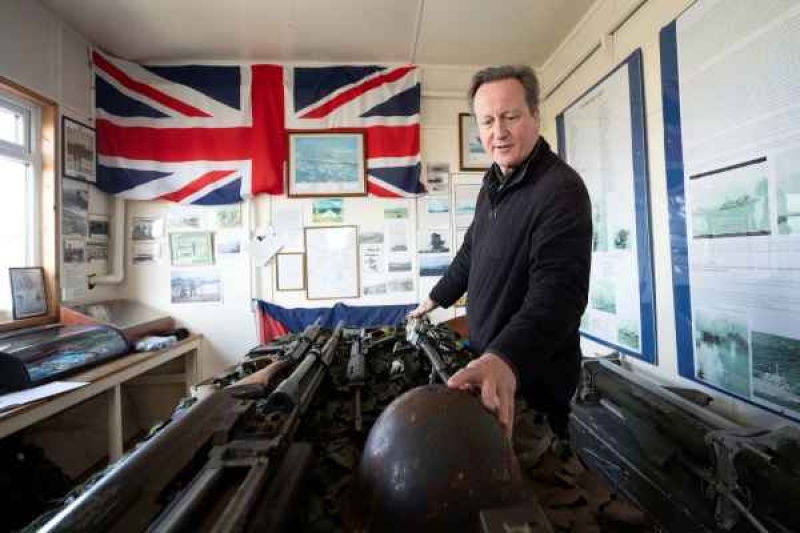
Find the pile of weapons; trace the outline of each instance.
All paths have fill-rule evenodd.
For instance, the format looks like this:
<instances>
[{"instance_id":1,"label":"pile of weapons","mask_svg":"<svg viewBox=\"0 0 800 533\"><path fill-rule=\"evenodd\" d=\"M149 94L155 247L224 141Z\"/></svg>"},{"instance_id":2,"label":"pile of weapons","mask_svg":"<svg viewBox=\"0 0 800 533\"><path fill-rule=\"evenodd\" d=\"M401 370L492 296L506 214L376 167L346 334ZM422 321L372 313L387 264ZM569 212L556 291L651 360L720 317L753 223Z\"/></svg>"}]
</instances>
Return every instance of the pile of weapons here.
<instances>
[{"instance_id":1,"label":"pile of weapons","mask_svg":"<svg viewBox=\"0 0 800 533\"><path fill-rule=\"evenodd\" d=\"M602 473L615 487L641 506L663 531L730 531L785 532L800 531L800 512L796 509L800 498L800 431L795 424L771 429L744 428L706 408L711 398L698 390L663 386L608 360L584 361L583 381L572 416L572 433L582 457L590 467Z\"/></svg>"},{"instance_id":2,"label":"pile of weapons","mask_svg":"<svg viewBox=\"0 0 800 533\"><path fill-rule=\"evenodd\" d=\"M472 358L459 337L444 325L432 326L428 321L411 321L402 328L347 329L340 324L331 332L315 323L297 335L289 335L253 349L239 365L211 381L213 393L201 399L186 399L167 422L129 454L101 475L71 492L62 505L28 526L28 531L346 531L352 483L369 429L388 405L405 392L420 385L444 381ZM627 531L647 531L642 512L614 496L597 473L585 469L575 456L566 461L549 452L551 434L524 404L517 401L514 446L520 464L553 526L538 513L539 527L528 521L530 508L540 508L537 500L522 513L500 514L483 523L484 531L546 532L615 529L623 522Z\"/></svg>"},{"instance_id":3,"label":"pile of weapons","mask_svg":"<svg viewBox=\"0 0 800 533\"><path fill-rule=\"evenodd\" d=\"M298 519L292 511L305 491L322 495L306 503L311 509L304 518L307 529L339 529L342 497L370 426L386 405L409 388L441 378L469 361L455 335L445 327L433 327L425 322L412 324L410 343L400 328L346 329L341 322L333 331L324 331L316 322L300 333L252 350L238 368L215 380L218 390L175 415L156 435L121 460L48 520L35 526L41 531L287 531ZM308 481L310 471L310 491L300 490L304 480ZM331 464L347 473L331 473Z\"/></svg>"}]
</instances>

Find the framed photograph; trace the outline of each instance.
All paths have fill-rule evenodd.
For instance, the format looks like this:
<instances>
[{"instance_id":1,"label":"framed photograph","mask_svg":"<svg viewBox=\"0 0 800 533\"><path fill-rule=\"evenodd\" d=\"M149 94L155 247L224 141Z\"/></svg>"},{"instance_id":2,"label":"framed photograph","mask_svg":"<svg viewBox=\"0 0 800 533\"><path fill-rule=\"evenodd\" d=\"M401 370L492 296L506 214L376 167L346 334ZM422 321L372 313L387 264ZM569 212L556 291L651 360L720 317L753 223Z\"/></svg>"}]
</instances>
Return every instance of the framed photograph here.
<instances>
[{"instance_id":1,"label":"framed photograph","mask_svg":"<svg viewBox=\"0 0 800 533\"><path fill-rule=\"evenodd\" d=\"M25 267L23 268L9 268L11 288L13 319L20 319L39 316L47 314L48 310L44 276L44 271L42 267Z\"/></svg>"},{"instance_id":2,"label":"framed photograph","mask_svg":"<svg viewBox=\"0 0 800 533\"><path fill-rule=\"evenodd\" d=\"M278 291L286 291L303 290L306 288L305 283L305 276L304 253L278 253L276 256L276 282Z\"/></svg>"},{"instance_id":3,"label":"framed photograph","mask_svg":"<svg viewBox=\"0 0 800 533\"><path fill-rule=\"evenodd\" d=\"M459 113L459 167L461 171L485 171L491 166L492 162L491 156L484 149L481 142L476 121L474 117L468 113Z\"/></svg>"},{"instance_id":4,"label":"framed photograph","mask_svg":"<svg viewBox=\"0 0 800 533\"><path fill-rule=\"evenodd\" d=\"M153 241L158 239L162 236L164 225L163 219L160 217L150 217L134 216L132 221L131 238L132 241Z\"/></svg>"},{"instance_id":5,"label":"framed photograph","mask_svg":"<svg viewBox=\"0 0 800 533\"><path fill-rule=\"evenodd\" d=\"M335 224L343 222L343 198L323 198L312 201L312 223L318 223Z\"/></svg>"},{"instance_id":6,"label":"framed photograph","mask_svg":"<svg viewBox=\"0 0 800 533\"><path fill-rule=\"evenodd\" d=\"M62 165L64 177L86 181L96 183L95 132L93 128L67 117L63 115L62 122L63 141L62 146Z\"/></svg>"},{"instance_id":7,"label":"framed photograph","mask_svg":"<svg viewBox=\"0 0 800 533\"><path fill-rule=\"evenodd\" d=\"M358 230L357 226L330 226L326 227L305 227L306 271L306 296L308 300L355 298L359 297L359 285Z\"/></svg>"},{"instance_id":8,"label":"framed photograph","mask_svg":"<svg viewBox=\"0 0 800 533\"><path fill-rule=\"evenodd\" d=\"M89 233L89 239L96 241L108 241L109 237L109 217L104 215L95 215L89 214L89 225L88 229Z\"/></svg>"},{"instance_id":9,"label":"framed photograph","mask_svg":"<svg viewBox=\"0 0 800 533\"><path fill-rule=\"evenodd\" d=\"M186 303L197 303L222 302L222 287L219 270L211 268L201 269L179 269L171 271L171 303L175 304Z\"/></svg>"},{"instance_id":10,"label":"framed photograph","mask_svg":"<svg viewBox=\"0 0 800 533\"><path fill-rule=\"evenodd\" d=\"M183 233L170 233L170 243L172 263L175 266L199 266L212 265L214 261L213 252L212 233L208 232L187 232Z\"/></svg>"},{"instance_id":11,"label":"framed photograph","mask_svg":"<svg viewBox=\"0 0 800 533\"><path fill-rule=\"evenodd\" d=\"M289 152L287 160L288 180L288 197L339 196L366 196L367 192L365 137L363 131L343 131L331 132L327 130L288 131L288 146Z\"/></svg>"}]
</instances>

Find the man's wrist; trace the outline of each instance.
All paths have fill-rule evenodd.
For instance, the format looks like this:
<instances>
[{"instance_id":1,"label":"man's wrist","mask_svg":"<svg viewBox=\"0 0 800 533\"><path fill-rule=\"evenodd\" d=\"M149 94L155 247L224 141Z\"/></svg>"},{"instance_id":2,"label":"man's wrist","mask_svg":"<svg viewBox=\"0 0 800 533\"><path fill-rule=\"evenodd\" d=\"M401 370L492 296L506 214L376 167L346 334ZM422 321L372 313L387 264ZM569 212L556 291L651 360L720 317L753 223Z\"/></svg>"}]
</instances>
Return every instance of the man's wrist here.
<instances>
[{"instance_id":1,"label":"man's wrist","mask_svg":"<svg viewBox=\"0 0 800 533\"><path fill-rule=\"evenodd\" d=\"M483 354L492 355L498 358L504 362L509 368L513 374L518 385L520 382L520 376L516 365L510 357L502 352L492 347L488 347Z\"/></svg>"}]
</instances>

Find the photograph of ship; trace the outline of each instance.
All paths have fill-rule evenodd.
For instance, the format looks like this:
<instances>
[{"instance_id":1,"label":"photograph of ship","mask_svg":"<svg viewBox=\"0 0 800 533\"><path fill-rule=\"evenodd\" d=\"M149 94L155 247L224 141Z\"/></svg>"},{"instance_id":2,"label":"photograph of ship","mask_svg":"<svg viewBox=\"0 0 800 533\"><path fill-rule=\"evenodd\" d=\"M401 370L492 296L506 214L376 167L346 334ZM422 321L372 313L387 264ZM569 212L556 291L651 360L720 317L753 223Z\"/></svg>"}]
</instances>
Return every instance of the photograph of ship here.
<instances>
[{"instance_id":1,"label":"photograph of ship","mask_svg":"<svg viewBox=\"0 0 800 533\"><path fill-rule=\"evenodd\" d=\"M402 278L404 279L393 280L389 280L389 290L392 292L409 292L413 291L414 287L413 283L413 279L409 278Z\"/></svg>"},{"instance_id":2,"label":"photograph of ship","mask_svg":"<svg viewBox=\"0 0 800 533\"><path fill-rule=\"evenodd\" d=\"M640 349L640 337L638 324L631 321L621 321L618 327L617 336L617 342L622 345L637 351Z\"/></svg>"},{"instance_id":3,"label":"photograph of ship","mask_svg":"<svg viewBox=\"0 0 800 533\"><path fill-rule=\"evenodd\" d=\"M374 295L387 294L387 283L379 283L372 285L364 285L363 289L363 293L365 296Z\"/></svg>"},{"instance_id":4,"label":"photograph of ship","mask_svg":"<svg viewBox=\"0 0 800 533\"><path fill-rule=\"evenodd\" d=\"M596 310L614 314L617 312L616 301L616 289L612 281L604 280L600 280L594 279L591 284L591 307Z\"/></svg>"},{"instance_id":5,"label":"photograph of ship","mask_svg":"<svg viewBox=\"0 0 800 533\"><path fill-rule=\"evenodd\" d=\"M694 318L695 373L698 379L744 397L750 397L750 353L748 329L745 319L707 310L694 310Z\"/></svg>"},{"instance_id":6,"label":"photograph of ship","mask_svg":"<svg viewBox=\"0 0 800 533\"><path fill-rule=\"evenodd\" d=\"M388 265L388 272L410 272L412 269L412 264L410 260L406 261L390 261Z\"/></svg>"},{"instance_id":7,"label":"photograph of ship","mask_svg":"<svg viewBox=\"0 0 800 533\"><path fill-rule=\"evenodd\" d=\"M382 232L366 231L361 231L359 234L359 240L360 244L382 244L384 241L384 235Z\"/></svg>"},{"instance_id":8,"label":"photograph of ship","mask_svg":"<svg viewBox=\"0 0 800 533\"><path fill-rule=\"evenodd\" d=\"M753 371L753 393L755 397L800 413L800 340L762 332L752 331Z\"/></svg>"},{"instance_id":9,"label":"photograph of ship","mask_svg":"<svg viewBox=\"0 0 800 533\"><path fill-rule=\"evenodd\" d=\"M695 239L710 238L770 235L769 197L766 158L744 164L695 175L690 178L692 225L692 234Z\"/></svg>"},{"instance_id":10,"label":"photograph of ship","mask_svg":"<svg viewBox=\"0 0 800 533\"><path fill-rule=\"evenodd\" d=\"M216 302L221 301L221 285L219 273L213 270L197 271L172 270L171 275L171 303Z\"/></svg>"},{"instance_id":11,"label":"photograph of ship","mask_svg":"<svg viewBox=\"0 0 800 533\"><path fill-rule=\"evenodd\" d=\"M776 200L778 234L800 234L800 150L793 150L779 155L776 159L777 189Z\"/></svg>"},{"instance_id":12,"label":"photograph of ship","mask_svg":"<svg viewBox=\"0 0 800 533\"><path fill-rule=\"evenodd\" d=\"M448 254L428 254L424 255L420 255L420 276L442 276L446 271L450 263L451 259ZM390 265L390 272L391 270L391 263Z\"/></svg>"}]
</instances>

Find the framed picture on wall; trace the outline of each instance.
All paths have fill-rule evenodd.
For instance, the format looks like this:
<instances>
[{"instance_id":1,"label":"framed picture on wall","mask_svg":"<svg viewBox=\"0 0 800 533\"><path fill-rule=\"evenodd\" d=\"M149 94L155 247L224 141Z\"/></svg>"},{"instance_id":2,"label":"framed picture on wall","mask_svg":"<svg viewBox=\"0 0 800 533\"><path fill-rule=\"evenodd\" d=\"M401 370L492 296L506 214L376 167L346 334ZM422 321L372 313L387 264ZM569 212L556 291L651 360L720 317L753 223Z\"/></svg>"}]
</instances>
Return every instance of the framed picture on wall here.
<instances>
[{"instance_id":1,"label":"framed picture on wall","mask_svg":"<svg viewBox=\"0 0 800 533\"><path fill-rule=\"evenodd\" d=\"M64 116L62 122L63 139L62 144L62 159L63 177L77 179L96 183L95 133L94 129L84 124Z\"/></svg>"},{"instance_id":2,"label":"framed picture on wall","mask_svg":"<svg viewBox=\"0 0 800 533\"><path fill-rule=\"evenodd\" d=\"M47 314L48 310L44 276L44 269L40 267L25 267L23 268L9 268L12 300L12 311L14 319L28 318Z\"/></svg>"},{"instance_id":3,"label":"framed picture on wall","mask_svg":"<svg viewBox=\"0 0 800 533\"><path fill-rule=\"evenodd\" d=\"M288 197L340 196L365 196L367 193L365 137L361 130L331 132L323 129L322 131L289 131L288 136L288 146L289 152L287 160L288 182Z\"/></svg>"},{"instance_id":4,"label":"framed picture on wall","mask_svg":"<svg viewBox=\"0 0 800 533\"><path fill-rule=\"evenodd\" d=\"M278 253L276 256L276 289L279 291L286 291L303 290L306 288L305 283L305 276L304 253Z\"/></svg>"},{"instance_id":5,"label":"framed picture on wall","mask_svg":"<svg viewBox=\"0 0 800 533\"><path fill-rule=\"evenodd\" d=\"M490 167L492 163L491 157L484 149L481 143L477 125L475 117L468 113L459 113L459 169L462 171L484 171Z\"/></svg>"},{"instance_id":6,"label":"framed picture on wall","mask_svg":"<svg viewBox=\"0 0 800 533\"><path fill-rule=\"evenodd\" d=\"M306 271L306 296L308 300L355 298L359 297L359 285L358 232L357 226L326 226L322 227L305 227Z\"/></svg>"},{"instance_id":7,"label":"framed picture on wall","mask_svg":"<svg viewBox=\"0 0 800 533\"><path fill-rule=\"evenodd\" d=\"M180 232L180 233L170 233L170 242L172 265L177 266L199 266L212 265L214 261L212 232Z\"/></svg>"}]
</instances>

